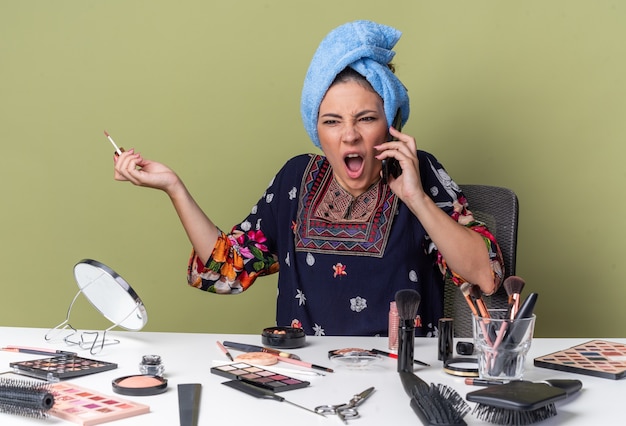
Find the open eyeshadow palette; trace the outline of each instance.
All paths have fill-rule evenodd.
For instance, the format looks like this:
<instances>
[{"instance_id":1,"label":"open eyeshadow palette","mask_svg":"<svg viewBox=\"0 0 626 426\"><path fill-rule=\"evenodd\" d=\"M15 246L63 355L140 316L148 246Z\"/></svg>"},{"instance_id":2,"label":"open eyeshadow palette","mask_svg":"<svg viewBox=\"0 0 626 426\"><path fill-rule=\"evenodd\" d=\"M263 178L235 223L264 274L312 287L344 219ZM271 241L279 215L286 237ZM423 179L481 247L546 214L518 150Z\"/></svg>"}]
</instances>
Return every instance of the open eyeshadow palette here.
<instances>
[{"instance_id":1,"label":"open eyeshadow palette","mask_svg":"<svg viewBox=\"0 0 626 426\"><path fill-rule=\"evenodd\" d=\"M102 394L86 388L80 387L68 382L56 383L51 385L51 390L55 396L55 401L54 405L47 413L51 415L80 425L87 426L96 425L141 414L148 413L150 410L149 406L115 397Z\"/></svg>"},{"instance_id":2,"label":"open eyeshadow palette","mask_svg":"<svg viewBox=\"0 0 626 426\"><path fill-rule=\"evenodd\" d=\"M563 350L539 357L534 359L534 365L539 367L617 380L626 376L626 345L618 343L601 340L591 340L591 341Z\"/></svg>"},{"instance_id":3,"label":"open eyeshadow palette","mask_svg":"<svg viewBox=\"0 0 626 426\"><path fill-rule=\"evenodd\" d=\"M108 362L84 358L76 355L62 355L49 358L39 359L28 361L11 362L9 365L13 370L16 373L54 382L64 379L87 375L117 368L117 364Z\"/></svg>"},{"instance_id":4,"label":"open eyeshadow palette","mask_svg":"<svg viewBox=\"0 0 626 426\"><path fill-rule=\"evenodd\" d=\"M231 379L241 380L262 388L268 389L274 392L280 392L307 387L311 382L301 380L270 371L260 367L241 362L235 363L222 365L211 368L211 373Z\"/></svg>"}]
</instances>

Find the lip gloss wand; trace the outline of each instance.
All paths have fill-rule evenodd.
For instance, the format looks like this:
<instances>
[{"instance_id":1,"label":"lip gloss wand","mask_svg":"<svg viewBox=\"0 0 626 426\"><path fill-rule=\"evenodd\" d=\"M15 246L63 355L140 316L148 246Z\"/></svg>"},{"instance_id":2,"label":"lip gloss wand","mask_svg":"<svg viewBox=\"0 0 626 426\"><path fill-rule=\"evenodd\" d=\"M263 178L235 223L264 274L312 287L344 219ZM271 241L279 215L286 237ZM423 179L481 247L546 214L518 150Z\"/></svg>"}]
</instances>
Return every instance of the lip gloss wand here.
<instances>
[{"instance_id":1,"label":"lip gloss wand","mask_svg":"<svg viewBox=\"0 0 626 426\"><path fill-rule=\"evenodd\" d=\"M121 155L123 151L123 149L118 147L112 138L106 130L105 129L104 133L113 146L117 155Z\"/></svg>"}]
</instances>

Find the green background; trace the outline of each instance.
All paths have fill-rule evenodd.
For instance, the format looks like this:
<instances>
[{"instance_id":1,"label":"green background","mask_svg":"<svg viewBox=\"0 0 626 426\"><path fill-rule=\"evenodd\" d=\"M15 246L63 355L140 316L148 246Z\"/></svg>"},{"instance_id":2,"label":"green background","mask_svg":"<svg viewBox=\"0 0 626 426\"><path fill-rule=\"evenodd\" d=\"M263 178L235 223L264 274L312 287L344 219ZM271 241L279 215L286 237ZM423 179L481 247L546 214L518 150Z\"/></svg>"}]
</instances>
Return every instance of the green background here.
<instances>
[{"instance_id":1,"label":"green background","mask_svg":"<svg viewBox=\"0 0 626 426\"><path fill-rule=\"evenodd\" d=\"M626 4L615 1L508 1L344 0L340 1L254 0L173 1L153 0L1 0L0 5L0 195L3 201L0 216L0 325L52 327L63 321L77 287L73 277L73 264L86 257L111 266L130 282L147 306L149 316L148 331L257 332L274 322L276 278L261 279L246 294L219 297L187 287L185 277L190 245L165 194L113 181L112 148L102 133L106 129L126 149L134 147L145 156L166 163L180 174L197 200L220 227L228 229L247 214L280 166L293 154L315 152L302 127L299 112L300 87L313 51L327 32L344 22L366 18L397 27L404 33L397 47L396 71L410 91L413 113L404 131L416 137L419 147L435 154L457 182L505 186L515 190L521 201L517 273L527 281L525 292L539 292L537 336L626 337L624 220L626 169L622 163L626 152ZM69 321L77 328L88 329L107 325L81 296Z\"/></svg>"}]
</instances>

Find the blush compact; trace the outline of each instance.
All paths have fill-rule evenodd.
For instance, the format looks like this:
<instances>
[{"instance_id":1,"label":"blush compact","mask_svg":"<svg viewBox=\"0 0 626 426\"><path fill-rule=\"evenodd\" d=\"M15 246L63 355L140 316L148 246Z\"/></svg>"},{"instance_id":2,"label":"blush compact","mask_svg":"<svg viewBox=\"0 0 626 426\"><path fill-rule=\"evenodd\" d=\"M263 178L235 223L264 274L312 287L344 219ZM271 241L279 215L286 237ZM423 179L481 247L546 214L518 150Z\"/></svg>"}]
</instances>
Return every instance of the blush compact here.
<instances>
[{"instance_id":1,"label":"blush compact","mask_svg":"<svg viewBox=\"0 0 626 426\"><path fill-rule=\"evenodd\" d=\"M276 327L269 327L264 329L262 333L262 343L267 346L277 348L298 348L304 346L306 338L304 330L296 327L282 327L278 326Z\"/></svg>"},{"instance_id":2,"label":"blush compact","mask_svg":"<svg viewBox=\"0 0 626 426\"><path fill-rule=\"evenodd\" d=\"M156 395L165 392L167 389L167 379L160 376L148 375L131 375L115 379L112 383L113 391L119 394L131 396L147 396Z\"/></svg>"}]
</instances>

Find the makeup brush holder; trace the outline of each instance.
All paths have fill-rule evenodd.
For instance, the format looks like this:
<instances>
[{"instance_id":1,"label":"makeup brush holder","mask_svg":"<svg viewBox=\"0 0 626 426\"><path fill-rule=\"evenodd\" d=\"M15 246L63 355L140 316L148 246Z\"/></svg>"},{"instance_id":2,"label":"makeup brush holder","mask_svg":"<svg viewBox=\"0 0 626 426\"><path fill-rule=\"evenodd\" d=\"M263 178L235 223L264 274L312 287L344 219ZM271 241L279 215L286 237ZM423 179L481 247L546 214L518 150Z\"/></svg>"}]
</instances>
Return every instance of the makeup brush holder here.
<instances>
[{"instance_id":1,"label":"makeup brush holder","mask_svg":"<svg viewBox=\"0 0 626 426\"><path fill-rule=\"evenodd\" d=\"M89 349L91 354L94 355L102 350L105 345L117 344L120 340L107 338L107 332L116 327L120 327L127 330L136 331L142 329L147 322L147 312L141 300L129 284L119 275L106 265L91 259L83 259L74 266L74 275L79 288L68 308L65 320L48 331L45 336L46 341L61 339L68 345L75 345L83 349ZM80 332L70 324L71 311L76 301L81 294L85 296L92 306L111 322L111 326L103 330Z\"/></svg>"},{"instance_id":2,"label":"makeup brush holder","mask_svg":"<svg viewBox=\"0 0 626 426\"><path fill-rule=\"evenodd\" d=\"M507 310L489 310L490 318L473 315L472 319L474 342L478 355L479 376L484 379L513 381L522 379L524 373L526 356L531 346L535 322L535 314L527 318L510 319L507 315Z\"/></svg>"}]
</instances>

